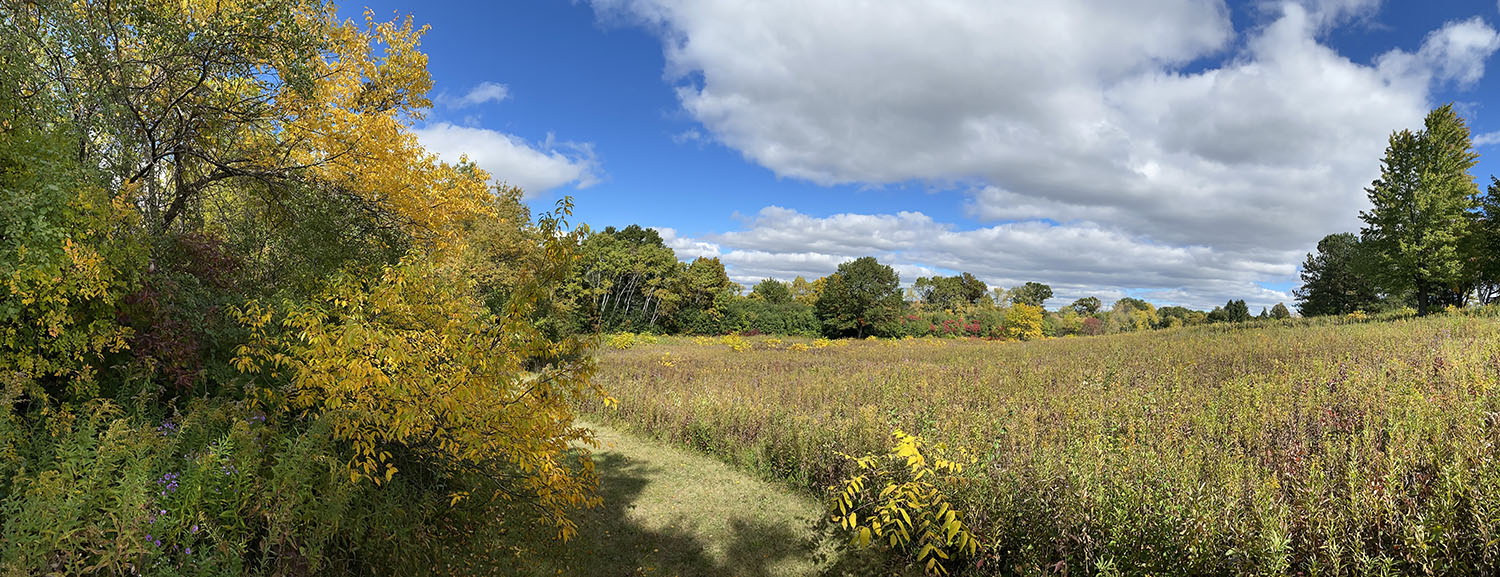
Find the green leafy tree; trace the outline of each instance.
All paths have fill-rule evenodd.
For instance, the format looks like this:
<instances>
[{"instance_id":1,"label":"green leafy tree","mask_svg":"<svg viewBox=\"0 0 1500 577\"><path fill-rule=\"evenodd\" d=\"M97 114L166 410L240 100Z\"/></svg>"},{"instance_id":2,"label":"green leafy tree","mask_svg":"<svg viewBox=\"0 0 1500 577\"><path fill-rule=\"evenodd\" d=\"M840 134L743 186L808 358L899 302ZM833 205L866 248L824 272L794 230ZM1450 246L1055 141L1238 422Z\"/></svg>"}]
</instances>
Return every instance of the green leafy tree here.
<instances>
[{"instance_id":1,"label":"green leafy tree","mask_svg":"<svg viewBox=\"0 0 1500 577\"><path fill-rule=\"evenodd\" d=\"M1472 290L1475 300L1482 304L1500 303L1500 180L1492 176L1492 181L1486 193L1475 200L1476 210L1470 212L1470 233L1465 244L1466 274L1473 286Z\"/></svg>"},{"instance_id":2,"label":"green leafy tree","mask_svg":"<svg viewBox=\"0 0 1500 577\"><path fill-rule=\"evenodd\" d=\"M1425 315L1433 304L1463 297L1465 290L1460 244L1466 235L1473 201L1479 194L1470 171L1479 156L1473 152L1469 129L1449 104L1434 110L1427 116L1422 130L1415 133L1405 130L1392 134L1383 160L1381 176L1366 190L1373 207L1359 215L1366 225L1362 230L1363 240L1370 245L1378 260L1377 277L1389 292L1410 292L1415 294L1418 312Z\"/></svg>"},{"instance_id":3,"label":"green leafy tree","mask_svg":"<svg viewBox=\"0 0 1500 577\"><path fill-rule=\"evenodd\" d=\"M631 225L623 229L607 228L588 237L583 244L579 261L568 287L581 330L622 331L647 331L659 329L661 320L673 317L684 308L702 307L704 299L695 282L676 279L685 270L655 230Z\"/></svg>"},{"instance_id":4,"label":"green leafy tree","mask_svg":"<svg viewBox=\"0 0 1500 577\"><path fill-rule=\"evenodd\" d=\"M1309 253L1302 267L1302 286L1293 291L1299 310L1303 316L1340 315L1351 313L1357 310L1368 310L1379 304L1380 296L1369 273L1368 252L1357 236L1351 233L1340 233L1326 236L1317 244L1317 254Z\"/></svg>"},{"instance_id":5,"label":"green leafy tree","mask_svg":"<svg viewBox=\"0 0 1500 577\"><path fill-rule=\"evenodd\" d=\"M1053 297L1053 292L1050 286L1045 284L1034 282L1028 282L1021 286L1014 288L1011 292L1011 302L1014 304L1025 304L1036 307L1040 307L1044 306L1045 301Z\"/></svg>"},{"instance_id":6,"label":"green leafy tree","mask_svg":"<svg viewBox=\"0 0 1500 577\"><path fill-rule=\"evenodd\" d=\"M1270 311L1270 316L1275 319L1287 319L1291 317L1291 314L1287 307L1282 303L1277 303Z\"/></svg>"},{"instance_id":7,"label":"green leafy tree","mask_svg":"<svg viewBox=\"0 0 1500 577\"><path fill-rule=\"evenodd\" d=\"M729 279L726 269L718 258L701 257L681 268L669 291L673 296L675 305L671 313L675 319L674 330L698 333L716 333L734 329L726 327L720 323L729 302L738 298L741 287Z\"/></svg>"},{"instance_id":8,"label":"green leafy tree","mask_svg":"<svg viewBox=\"0 0 1500 577\"><path fill-rule=\"evenodd\" d=\"M790 287L784 282L771 278L767 278L755 285L751 290L750 298L763 300L772 304L785 304L793 301L792 293Z\"/></svg>"},{"instance_id":9,"label":"green leafy tree","mask_svg":"<svg viewBox=\"0 0 1500 577\"><path fill-rule=\"evenodd\" d=\"M989 293L989 287L982 281L970 273L965 272L958 276L961 293L965 302L969 304L977 304L983 300Z\"/></svg>"},{"instance_id":10,"label":"green leafy tree","mask_svg":"<svg viewBox=\"0 0 1500 577\"><path fill-rule=\"evenodd\" d=\"M1086 316L1098 313L1102 306L1102 302L1096 297L1089 296L1075 300L1070 306L1077 314Z\"/></svg>"},{"instance_id":11,"label":"green leafy tree","mask_svg":"<svg viewBox=\"0 0 1500 577\"><path fill-rule=\"evenodd\" d=\"M1158 328L1167 328L1203 324L1206 320L1205 313L1178 306L1169 306L1158 309Z\"/></svg>"},{"instance_id":12,"label":"green leafy tree","mask_svg":"<svg viewBox=\"0 0 1500 577\"><path fill-rule=\"evenodd\" d=\"M828 277L816 305L817 316L823 323L825 332L832 336L852 336L863 338L879 327L894 323L900 314L903 304L899 287L899 277L891 267L881 264L873 257L862 257L839 265L835 273Z\"/></svg>"},{"instance_id":13,"label":"green leafy tree","mask_svg":"<svg viewBox=\"0 0 1500 577\"><path fill-rule=\"evenodd\" d=\"M922 277L917 279L912 288L918 301L922 303L927 310L950 310L978 303L989 291L987 285L968 272L949 277Z\"/></svg>"}]
</instances>

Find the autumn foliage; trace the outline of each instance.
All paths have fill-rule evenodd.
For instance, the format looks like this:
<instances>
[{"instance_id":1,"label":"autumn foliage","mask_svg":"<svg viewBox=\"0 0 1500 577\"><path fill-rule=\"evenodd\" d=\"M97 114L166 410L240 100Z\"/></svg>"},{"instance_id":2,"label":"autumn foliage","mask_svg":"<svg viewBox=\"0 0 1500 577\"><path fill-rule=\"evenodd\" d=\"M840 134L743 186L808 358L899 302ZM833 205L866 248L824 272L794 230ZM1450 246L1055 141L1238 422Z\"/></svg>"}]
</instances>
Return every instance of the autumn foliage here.
<instances>
[{"instance_id":1,"label":"autumn foliage","mask_svg":"<svg viewBox=\"0 0 1500 577\"><path fill-rule=\"evenodd\" d=\"M594 383L591 340L569 336L547 322L584 232L568 226L569 202L533 218L514 189L492 187L492 176L468 162L445 164L422 148L410 128L431 104L422 33L408 21L340 21L331 3L310 0L69 2L4 0L0 6L0 206L0 567L7 574L343 573L480 572L504 554L460 554L474 538L512 523L542 523L564 539L575 532L572 512L598 503L586 431L573 425L572 404L609 401Z\"/></svg>"}]
</instances>

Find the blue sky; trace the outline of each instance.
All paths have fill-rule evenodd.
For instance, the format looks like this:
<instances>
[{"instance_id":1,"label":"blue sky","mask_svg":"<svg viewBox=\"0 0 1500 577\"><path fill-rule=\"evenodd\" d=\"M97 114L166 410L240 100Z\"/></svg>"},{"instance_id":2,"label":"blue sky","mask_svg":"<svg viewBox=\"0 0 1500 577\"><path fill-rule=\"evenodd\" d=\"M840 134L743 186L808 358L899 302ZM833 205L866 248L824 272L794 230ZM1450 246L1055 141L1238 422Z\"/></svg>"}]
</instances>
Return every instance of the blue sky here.
<instances>
[{"instance_id":1,"label":"blue sky","mask_svg":"<svg viewBox=\"0 0 1500 577\"><path fill-rule=\"evenodd\" d=\"M424 143L447 159L465 152L501 179L524 185L534 206L546 207L563 194L576 199L578 220L597 228L635 223L661 228L682 257L720 256L736 280L828 274L841 261L870 253L897 267L906 283L923 274L969 271L1000 287L1033 280L1051 283L1062 301L1080 296L1141 296L1160 303L1206 307L1240 297L1259 307L1287 299L1302 257L1325 233L1353 230L1389 131L1414 126L1435 103L1456 102L1484 143L1475 176L1485 185L1500 166L1500 88L1489 63L1500 44L1500 9L1494 1L1396 2L1338 0L1226 3L1206 0L1064 0L1020 9L985 0L887 4L849 0L733 2L725 0L515 0L500 2L369 3L379 19L400 13L432 28L423 41L434 83L435 108L418 130ZM350 4L341 13L356 18L361 7Z\"/></svg>"}]
</instances>

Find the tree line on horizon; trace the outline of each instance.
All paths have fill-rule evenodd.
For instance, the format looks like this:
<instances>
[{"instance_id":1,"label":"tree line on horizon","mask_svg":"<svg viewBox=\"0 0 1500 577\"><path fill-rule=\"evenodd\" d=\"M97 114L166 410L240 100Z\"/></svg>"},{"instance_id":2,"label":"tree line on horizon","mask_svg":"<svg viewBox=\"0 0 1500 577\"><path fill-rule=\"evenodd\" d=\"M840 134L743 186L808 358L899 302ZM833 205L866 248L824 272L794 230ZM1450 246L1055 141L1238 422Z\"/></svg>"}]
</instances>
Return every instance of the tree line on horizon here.
<instances>
[{"instance_id":1,"label":"tree line on horizon","mask_svg":"<svg viewBox=\"0 0 1500 577\"><path fill-rule=\"evenodd\" d=\"M768 277L748 289L730 279L722 262L716 257L702 257L682 263L654 229L632 225L619 229L611 227L589 234L582 242L579 259L562 289L556 329L565 333L616 332L709 335L734 333L863 338L921 336L1031 340L1045 337L1090 336L1194 325L1292 317L1290 310L1281 302L1254 315L1244 300L1238 298L1207 312L1178 306L1159 307L1141 299L1125 297L1108 306L1097 297L1086 297L1049 311L1044 304L1054 296L1051 286L1033 281L1009 288L990 287L971 273L918 278L905 289L894 269L869 256L842 262L834 273L812 280L799 276L788 282Z\"/></svg>"},{"instance_id":2,"label":"tree line on horizon","mask_svg":"<svg viewBox=\"0 0 1500 577\"><path fill-rule=\"evenodd\" d=\"M1492 176L1488 190L1481 190L1470 171L1479 162L1467 124L1450 103L1430 111L1421 129L1393 131L1381 163L1381 175L1365 190L1372 206L1358 215L1363 223L1359 233L1345 232L1326 235L1306 258L1301 273L1303 285L1293 292L1302 316L1336 315L1410 308L1424 315L1438 308L1500 303L1500 180Z\"/></svg>"}]
</instances>

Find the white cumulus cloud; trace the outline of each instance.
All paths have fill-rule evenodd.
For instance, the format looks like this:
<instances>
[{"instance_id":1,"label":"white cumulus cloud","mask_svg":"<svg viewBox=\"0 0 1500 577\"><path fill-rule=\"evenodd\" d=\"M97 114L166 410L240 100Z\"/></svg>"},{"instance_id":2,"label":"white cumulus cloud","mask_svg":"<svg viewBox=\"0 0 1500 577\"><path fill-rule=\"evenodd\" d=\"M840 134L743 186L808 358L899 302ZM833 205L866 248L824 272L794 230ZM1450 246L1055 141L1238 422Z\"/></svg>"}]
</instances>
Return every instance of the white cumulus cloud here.
<instances>
[{"instance_id":1,"label":"white cumulus cloud","mask_svg":"<svg viewBox=\"0 0 1500 577\"><path fill-rule=\"evenodd\" d=\"M1201 304L1260 295L1257 282L1289 282L1302 255L1327 233L1354 230L1390 131L1419 125L1437 88L1470 88L1481 79L1500 38L1483 18L1457 19L1429 32L1415 52L1393 49L1368 62L1354 62L1323 42L1329 30L1376 17L1379 0L1312 0L1265 2L1262 22L1236 31L1222 0L1119 0L871 2L860 0L592 0L600 19L643 26L661 36L668 74L683 108L713 140L782 176L824 184L891 185L914 181L968 189L967 212L990 226L965 232L917 213L838 215L819 219L774 207L746 229L707 239L721 244L726 263L770 263L778 254L795 255L810 273L821 255L859 256L849 249L900 253L912 265L990 273L995 279L1039 280L1100 290L1148 290ZM934 234L952 246L908 251L895 248ZM978 238L1004 244L974 250Z\"/></svg>"},{"instance_id":2,"label":"white cumulus cloud","mask_svg":"<svg viewBox=\"0 0 1500 577\"><path fill-rule=\"evenodd\" d=\"M566 142L556 142L550 137L544 142L533 144L518 137L489 129L459 126L444 122L438 122L415 129L421 144L447 162L456 162L464 156L490 173L496 180L522 188L529 197L554 189L570 185L580 189L595 185L603 178L591 145Z\"/></svg>"},{"instance_id":3,"label":"white cumulus cloud","mask_svg":"<svg viewBox=\"0 0 1500 577\"><path fill-rule=\"evenodd\" d=\"M507 85L488 81L477 85L463 96L450 102L450 106L454 108L465 108L491 102L500 102L509 97L509 89Z\"/></svg>"}]
</instances>

